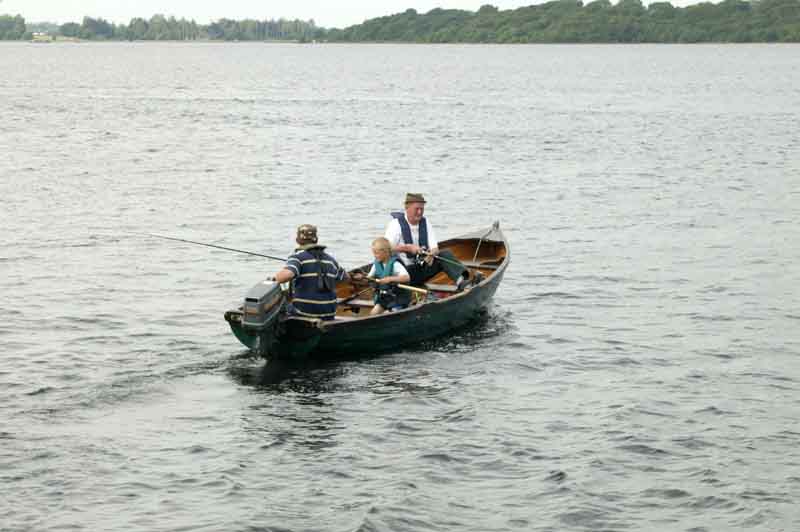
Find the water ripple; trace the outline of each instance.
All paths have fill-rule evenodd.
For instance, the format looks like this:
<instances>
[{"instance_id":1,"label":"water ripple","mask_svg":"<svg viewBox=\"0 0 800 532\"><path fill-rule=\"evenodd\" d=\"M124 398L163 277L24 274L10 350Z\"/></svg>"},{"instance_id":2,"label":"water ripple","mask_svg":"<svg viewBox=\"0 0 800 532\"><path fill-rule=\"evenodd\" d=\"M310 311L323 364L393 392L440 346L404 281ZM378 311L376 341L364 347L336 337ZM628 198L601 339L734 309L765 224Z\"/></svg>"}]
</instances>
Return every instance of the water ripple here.
<instances>
[{"instance_id":1,"label":"water ripple","mask_svg":"<svg viewBox=\"0 0 800 532\"><path fill-rule=\"evenodd\" d=\"M449 46L160 43L63 43L45 47L0 42L4 80L0 124L11 143L1 184L0 284L7 310L0 331L0 476L4 489L0 522L9 530L93 529L284 531L333 530L706 530L798 528L797 384L800 380L797 287L798 239L797 91L800 81L795 46ZM498 220L511 243L512 263L487 312L470 325L437 340L397 351L316 363L264 364L235 341L222 317L253 284L281 267L275 262L133 236L125 232L163 233L285 257L300 223L315 223L325 244L347 267L370 262L369 245L408 190L422 191L438 237L446 238Z\"/></svg>"}]
</instances>

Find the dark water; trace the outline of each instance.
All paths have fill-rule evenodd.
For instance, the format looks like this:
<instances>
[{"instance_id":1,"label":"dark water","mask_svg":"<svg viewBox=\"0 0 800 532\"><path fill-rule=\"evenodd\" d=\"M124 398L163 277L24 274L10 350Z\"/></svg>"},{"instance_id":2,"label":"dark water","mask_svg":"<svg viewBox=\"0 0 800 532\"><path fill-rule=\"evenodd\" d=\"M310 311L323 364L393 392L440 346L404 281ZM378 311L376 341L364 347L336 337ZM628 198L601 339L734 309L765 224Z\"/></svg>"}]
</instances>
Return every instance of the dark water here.
<instances>
[{"instance_id":1,"label":"dark water","mask_svg":"<svg viewBox=\"0 0 800 532\"><path fill-rule=\"evenodd\" d=\"M800 525L800 267L800 46L350 46L127 44L40 45L0 45L0 279L4 316L0 328L0 530L104 530L352 531L653 530L796 530ZM250 257L129 235L125 231L151 231L273 254L287 254L296 224L316 223L330 249L349 267L368 260L369 245L408 190L427 194L430 214L443 238L499 220L511 241L513 261L488 315L472 330L391 354L300 368L263 367L229 333L221 314L278 265Z\"/></svg>"}]
</instances>

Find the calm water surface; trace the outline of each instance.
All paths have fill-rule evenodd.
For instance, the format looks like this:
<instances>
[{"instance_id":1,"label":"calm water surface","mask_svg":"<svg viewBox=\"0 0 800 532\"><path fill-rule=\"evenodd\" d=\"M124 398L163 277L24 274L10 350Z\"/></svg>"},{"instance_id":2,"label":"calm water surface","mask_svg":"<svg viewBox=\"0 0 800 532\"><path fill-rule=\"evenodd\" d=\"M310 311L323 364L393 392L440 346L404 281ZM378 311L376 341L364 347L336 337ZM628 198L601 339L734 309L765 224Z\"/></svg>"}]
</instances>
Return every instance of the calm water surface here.
<instances>
[{"instance_id":1,"label":"calm water surface","mask_svg":"<svg viewBox=\"0 0 800 532\"><path fill-rule=\"evenodd\" d=\"M0 528L4 531L96 530L217 531L797 530L800 526L800 154L800 48L796 46L372 46L123 44L0 44L0 284L4 313L0 328ZM283 368L252 358L228 331L221 314L280 265L240 255L130 235L131 231L155 232L272 254L288 254L296 225L315 222L331 251L348 267L359 265L407 190L426 193L429 214L443 237L499 221L512 243L513 262L489 312L472 330L398 352L307 367Z\"/></svg>"}]
</instances>

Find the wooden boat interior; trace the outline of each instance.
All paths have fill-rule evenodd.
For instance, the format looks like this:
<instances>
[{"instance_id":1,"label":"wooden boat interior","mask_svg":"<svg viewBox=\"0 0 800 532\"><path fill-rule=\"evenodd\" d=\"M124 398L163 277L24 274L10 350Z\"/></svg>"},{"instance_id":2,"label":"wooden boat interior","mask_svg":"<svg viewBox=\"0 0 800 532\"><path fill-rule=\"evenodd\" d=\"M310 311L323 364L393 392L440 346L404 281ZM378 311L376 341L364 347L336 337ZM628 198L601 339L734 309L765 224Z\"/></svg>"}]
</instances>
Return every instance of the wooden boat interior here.
<instances>
[{"instance_id":1,"label":"wooden boat interior","mask_svg":"<svg viewBox=\"0 0 800 532\"><path fill-rule=\"evenodd\" d=\"M470 278L474 278L476 272L480 272L485 280L493 275L506 259L507 253L505 242L497 240L489 240L478 238L457 238L440 243L440 249L450 250L459 261L467 267L470 273ZM370 317L370 311L373 307L373 291L366 281L344 281L337 284L337 299L338 303L336 321L344 321ZM458 294L455 284L444 272L440 272L428 281L423 288L430 294L413 293L410 307L423 304L427 301L452 297ZM372 265L368 264L358 269L367 272Z\"/></svg>"}]
</instances>

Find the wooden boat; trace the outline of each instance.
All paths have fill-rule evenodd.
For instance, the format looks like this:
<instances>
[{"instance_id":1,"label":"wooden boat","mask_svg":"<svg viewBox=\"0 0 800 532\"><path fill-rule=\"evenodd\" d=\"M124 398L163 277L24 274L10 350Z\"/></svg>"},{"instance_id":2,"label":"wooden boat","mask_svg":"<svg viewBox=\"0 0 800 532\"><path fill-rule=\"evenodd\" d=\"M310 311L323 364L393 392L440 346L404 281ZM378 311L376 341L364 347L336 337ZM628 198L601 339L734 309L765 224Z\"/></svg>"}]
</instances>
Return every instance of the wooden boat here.
<instances>
[{"instance_id":1,"label":"wooden boat","mask_svg":"<svg viewBox=\"0 0 800 532\"><path fill-rule=\"evenodd\" d=\"M498 287L510 260L509 245L496 221L492 227L440 242L438 248L450 250L470 271L470 283L461 292L442 271L424 285L428 295L417 296L410 306L402 310L370 316L369 311L372 307L372 289L363 283L348 280L337 283L337 313L334 320L326 321L285 315L286 292L270 280L256 285L249 291L241 308L225 312L225 318L236 337L246 346L266 358L324 358L385 351L409 344L438 337L467 324L485 309ZM369 264L355 270L368 271Z\"/></svg>"}]
</instances>

